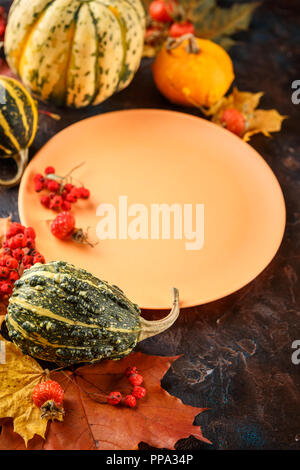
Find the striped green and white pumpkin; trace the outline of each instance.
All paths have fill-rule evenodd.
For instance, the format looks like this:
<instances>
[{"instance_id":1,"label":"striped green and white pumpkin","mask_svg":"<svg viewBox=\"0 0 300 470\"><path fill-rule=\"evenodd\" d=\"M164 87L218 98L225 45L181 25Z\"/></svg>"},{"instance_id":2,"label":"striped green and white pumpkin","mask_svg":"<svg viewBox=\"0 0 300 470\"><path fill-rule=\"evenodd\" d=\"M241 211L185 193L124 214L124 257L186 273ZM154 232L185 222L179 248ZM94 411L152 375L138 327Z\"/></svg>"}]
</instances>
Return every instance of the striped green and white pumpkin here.
<instances>
[{"instance_id":1,"label":"striped green and white pumpkin","mask_svg":"<svg viewBox=\"0 0 300 470\"><path fill-rule=\"evenodd\" d=\"M38 110L35 102L29 93L20 82L12 78L0 75L0 158L14 158L16 162L18 169L16 176L11 180L0 180L0 185L11 186L18 183L22 175L28 160L28 148L32 143L36 134L38 122Z\"/></svg>"},{"instance_id":2,"label":"striped green and white pumpkin","mask_svg":"<svg viewBox=\"0 0 300 470\"><path fill-rule=\"evenodd\" d=\"M63 262L51 262L47 264L37 264L25 271L23 275L15 284L14 290L9 302L6 323L10 338L24 353L40 359L49 361L64 365L82 362L95 362L104 358L113 359L119 359L129 354L138 342L146 338L157 334L171 326L178 316L179 312L177 289L175 292L173 309L170 314L162 320L156 321L147 321L141 317L139 307L131 302L118 287L109 285L106 281L101 281L84 270Z\"/></svg>"},{"instance_id":3,"label":"striped green and white pumpkin","mask_svg":"<svg viewBox=\"0 0 300 470\"><path fill-rule=\"evenodd\" d=\"M131 81L139 65L142 56L145 26L145 12L140 0L14 0L9 15L5 38L5 50L8 62L13 70L39 99L53 102L58 105L64 105L77 108L99 104L116 92L126 87Z\"/></svg>"}]
</instances>

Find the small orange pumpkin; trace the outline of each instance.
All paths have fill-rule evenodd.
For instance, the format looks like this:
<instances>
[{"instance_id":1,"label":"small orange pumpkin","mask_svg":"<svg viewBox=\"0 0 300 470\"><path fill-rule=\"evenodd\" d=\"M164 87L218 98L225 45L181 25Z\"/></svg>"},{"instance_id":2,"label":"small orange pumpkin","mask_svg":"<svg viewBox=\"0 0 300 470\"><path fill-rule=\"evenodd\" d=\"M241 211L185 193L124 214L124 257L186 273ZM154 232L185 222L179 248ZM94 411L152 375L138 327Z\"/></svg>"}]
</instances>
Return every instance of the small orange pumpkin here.
<instances>
[{"instance_id":1,"label":"small orange pumpkin","mask_svg":"<svg viewBox=\"0 0 300 470\"><path fill-rule=\"evenodd\" d=\"M172 102L186 106L203 106L208 107L212 105L222 98L229 88L234 79L234 74L232 61L226 51L220 46L209 40L197 38L191 35L186 35L176 40L170 39L163 47L157 56L152 68L154 80L161 93Z\"/></svg>"}]
</instances>

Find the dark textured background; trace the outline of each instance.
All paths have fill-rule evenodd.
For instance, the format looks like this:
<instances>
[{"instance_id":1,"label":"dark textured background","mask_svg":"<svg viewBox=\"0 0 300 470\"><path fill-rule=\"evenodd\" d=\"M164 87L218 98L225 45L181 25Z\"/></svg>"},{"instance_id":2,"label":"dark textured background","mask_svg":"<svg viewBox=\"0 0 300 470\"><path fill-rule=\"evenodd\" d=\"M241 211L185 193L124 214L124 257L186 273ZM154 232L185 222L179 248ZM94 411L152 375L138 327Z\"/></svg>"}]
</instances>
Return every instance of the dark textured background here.
<instances>
[{"instance_id":1,"label":"dark textured background","mask_svg":"<svg viewBox=\"0 0 300 470\"><path fill-rule=\"evenodd\" d=\"M169 392L181 398L187 404L211 409L197 417L195 423L201 425L205 436L213 442L213 446L204 445L192 437L177 444L180 449L300 449L300 366L291 364L292 341L300 338L300 289L298 277L300 273L300 122L299 115L300 107L291 103L291 82L300 78L300 12L298 0L264 0L255 14L250 31L238 34L239 44L231 49L230 53L234 62L237 86L243 90L266 92L261 102L264 108L276 107L280 113L290 117L284 122L282 132L269 139L257 135L250 143L264 158L276 174L284 193L287 209L287 225L284 240L274 260L258 278L238 292L219 301L182 311L180 318L170 330L159 336L144 342L138 349L150 354L173 355L183 354L164 378L163 385ZM63 119L57 122L41 115L38 134L30 152L31 158L41 146L61 129L72 123L98 113L131 108L157 108L190 111L171 105L158 92L153 83L148 60L145 60L130 87L96 108L82 111L60 110ZM12 215L14 219L18 219L17 198L18 188L0 192L0 216ZM1 173L9 175L13 168L8 163L1 161ZM7 6L12 2L0 0L0 4ZM223 6L230 5L232 1L222 1ZM142 443L141 448L149 448Z\"/></svg>"}]
</instances>

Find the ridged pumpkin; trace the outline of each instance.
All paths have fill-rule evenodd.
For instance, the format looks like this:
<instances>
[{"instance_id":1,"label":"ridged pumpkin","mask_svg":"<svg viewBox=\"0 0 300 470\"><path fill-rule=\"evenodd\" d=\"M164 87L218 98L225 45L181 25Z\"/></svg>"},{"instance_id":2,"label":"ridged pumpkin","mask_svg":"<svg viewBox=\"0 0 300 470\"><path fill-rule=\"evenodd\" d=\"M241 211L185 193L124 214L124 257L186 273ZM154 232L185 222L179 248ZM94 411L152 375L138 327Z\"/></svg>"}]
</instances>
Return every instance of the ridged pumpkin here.
<instances>
[{"instance_id":1,"label":"ridged pumpkin","mask_svg":"<svg viewBox=\"0 0 300 470\"><path fill-rule=\"evenodd\" d=\"M104 358L113 359L119 359L129 354L133 349L137 342L161 332L171 326L179 315L178 292L174 288L174 304L171 313L163 319L158 321L147 321L140 316L140 309L128 299L119 288L98 279L82 269L78 269L71 265L64 262L51 262L47 264L37 264L25 271L23 275L15 284L14 290L9 302L8 311L5 319L10 338L24 353L40 359L66 365L81 362L95 362Z\"/></svg>"},{"instance_id":2,"label":"ridged pumpkin","mask_svg":"<svg viewBox=\"0 0 300 470\"><path fill-rule=\"evenodd\" d=\"M64 105L77 108L99 104L116 92L126 87L131 81L140 63L142 54L145 25L145 12L140 0L14 0L9 15L5 38L5 50L7 59L14 72L18 74L27 87L40 99L52 102L57 105Z\"/></svg>"},{"instance_id":3,"label":"ridged pumpkin","mask_svg":"<svg viewBox=\"0 0 300 470\"><path fill-rule=\"evenodd\" d=\"M29 93L19 81L5 76L0 76L0 158L13 158L16 162L18 170L14 178L10 180L4 180L0 179L0 185L7 186L12 186L18 183L23 173L25 167L28 161L28 148L32 143L36 134L38 122L38 110L35 102Z\"/></svg>"},{"instance_id":4,"label":"ridged pumpkin","mask_svg":"<svg viewBox=\"0 0 300 470\"><path fill-rule=\"evenodd\" d=\"M155 83L162 94L172 102L186 106L203 106L208 107L212 105L222 98L229 88L234 78L233 65L229 56L225 50L215 43L209 40L192 37L185 38L183 37L177 40L170 41L170 47L167 43L159 52L153 65L153 75Z\"/></svg>"}]
</instances>

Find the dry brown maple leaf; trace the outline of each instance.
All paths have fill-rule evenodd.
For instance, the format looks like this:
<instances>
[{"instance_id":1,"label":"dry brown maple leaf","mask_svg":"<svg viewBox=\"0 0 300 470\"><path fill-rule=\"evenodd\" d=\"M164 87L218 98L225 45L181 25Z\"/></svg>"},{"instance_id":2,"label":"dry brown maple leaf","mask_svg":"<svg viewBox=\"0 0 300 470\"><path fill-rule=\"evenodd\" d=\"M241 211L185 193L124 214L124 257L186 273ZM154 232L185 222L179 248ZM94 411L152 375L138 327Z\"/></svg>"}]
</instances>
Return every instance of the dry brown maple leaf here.
<instances>
[{"instance_id":1,"label":"dry brown maple leaf","mask_svg":"<svg viewBox=\"0 0 300 470\"><path fill-rule=\"evenodd\" d=\"M54 422L50 425L45 442L36 436L29 444L28 449L61 450L117 450L121 449L130 450L136 449L141 441L158 448L166 448L173 449L178 440L192 435L205 442L210 443L202 434L200 427L193 425L194 417L205 409L185 405L178 399L161 388L160 381L177 357L169 357L151 356L140 353L134 353L119 361L103 361L94 365L81 367L73 373L56 372L51 374L51 378L58 381L63 387L65 391L65 398L64 403L65 413L64 422ZM102 391L118 390L129 394L130 390L128 382L124 375L124 370L129 366L136 365L143 375L147 394L144 399L139 400L136 408L132 409L121 406L112 406L108 405ZM0 449L23 449L24 447L18 435L13 432L10 422L4 422L0 441Z\"/></svg>"},{"instance_id":2,"label":"dry brown maple leaf","mask_svg":"<svg viewBox=\"0 0 300 470\"><path fill-rule=\"evenodd\" d=\"M5 341L0 335L1 345L1 350L4 354L4 361L0 361L0 418L12 418L14 423L14 431L20 435L24 440L26 444L36 433L44 438L47 426L47 419L40 419L40 411L34 404L32 400L32 393L35 386L46 379L44 371L34 359L25 355L12 343Z\"/></svg>"}]
</instances>

